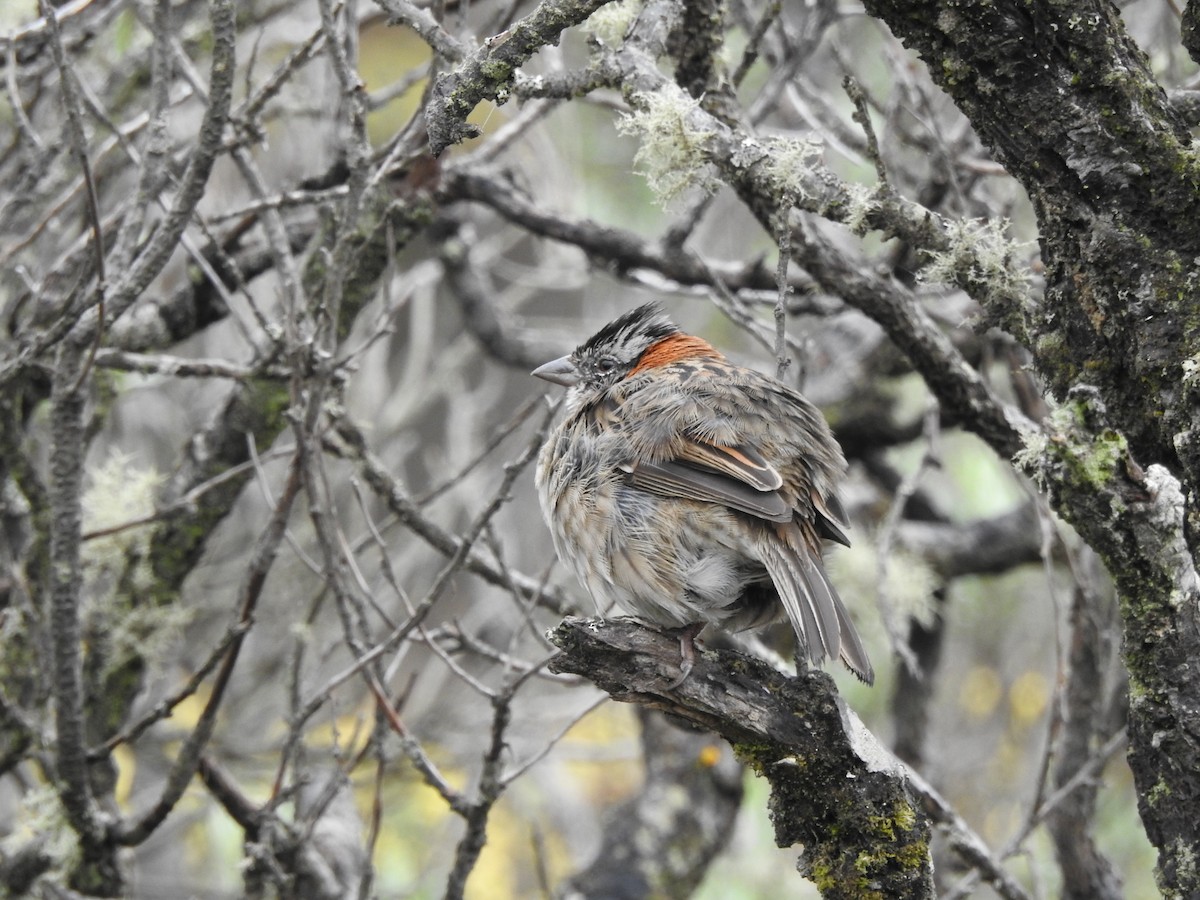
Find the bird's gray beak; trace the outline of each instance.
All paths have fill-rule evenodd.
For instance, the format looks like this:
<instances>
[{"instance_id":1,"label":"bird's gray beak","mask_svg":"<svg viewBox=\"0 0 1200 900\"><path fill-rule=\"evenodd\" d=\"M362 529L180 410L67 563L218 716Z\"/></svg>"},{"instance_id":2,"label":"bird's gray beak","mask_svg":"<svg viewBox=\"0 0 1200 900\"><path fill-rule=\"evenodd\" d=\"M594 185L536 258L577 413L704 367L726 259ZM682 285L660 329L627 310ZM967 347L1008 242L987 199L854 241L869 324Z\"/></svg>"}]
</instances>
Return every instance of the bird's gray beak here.
<instances>
[{"instance_id":1,"label":"bird's gray beak","mask_svg":"<svg viewBox=\"0 0 1200 900\"><path fill-rule=\"evenodd\" d=\"M559 358L546 363L534 370L531 375L559 385L567 387L574 386L580 379L580 373L568 355Z\"/></svg>"}]
</instances>

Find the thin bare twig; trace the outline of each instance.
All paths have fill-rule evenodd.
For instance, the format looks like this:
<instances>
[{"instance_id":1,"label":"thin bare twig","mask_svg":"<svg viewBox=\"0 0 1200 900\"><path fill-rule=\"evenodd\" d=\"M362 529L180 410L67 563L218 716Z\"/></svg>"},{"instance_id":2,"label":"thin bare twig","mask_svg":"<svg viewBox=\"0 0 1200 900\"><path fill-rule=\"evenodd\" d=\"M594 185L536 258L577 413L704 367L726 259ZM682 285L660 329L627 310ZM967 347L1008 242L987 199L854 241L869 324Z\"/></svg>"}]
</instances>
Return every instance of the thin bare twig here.
<instances>
[{"instance_id":1,"label":"thin bare twig","mask_svg":"<svg viewBox=\"0 0 1200 900\"><path fill-rule=\"evenodd\" d=\"M901 631L901 626L897 621L889 587L892 561L892 545L905 508L928 470L942 465L939 442L940 419L938 405L935 399L929 398L923 424L924 450L916 466L898 488L879 529L876 539L876 583L877 605L894 653L900 658L914 678L922 677L916 657Z\"/></svg>"},{"instance_id":2,"label":"thin bare twig","mask_svg":"<svg viewBox=\"0 0 1200 900\"><path fill-rule=\"evenodd\" d=\"M99 202L83 128L79 99L74 71L68 66L55 10L47 0L40 0L39 5L45 22L54 61L59 73L62 102L65 114L68 141L81 170L85 187L86 215L92 234L94 267L97 281L96 294L97 325L88 356L80 370L74 390L79 390L90 372L104 329L105 299L107 284L104 243Z\"/></svg>"}]
</instances>

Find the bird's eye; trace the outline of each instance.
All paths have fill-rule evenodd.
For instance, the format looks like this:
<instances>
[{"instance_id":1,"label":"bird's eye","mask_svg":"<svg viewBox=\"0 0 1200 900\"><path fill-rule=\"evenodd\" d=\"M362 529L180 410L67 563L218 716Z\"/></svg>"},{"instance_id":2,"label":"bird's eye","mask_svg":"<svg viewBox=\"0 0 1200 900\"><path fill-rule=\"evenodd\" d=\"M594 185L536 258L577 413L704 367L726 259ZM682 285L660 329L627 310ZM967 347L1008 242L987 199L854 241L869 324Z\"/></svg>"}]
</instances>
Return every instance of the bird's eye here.
<instances>
[{"instance_id":1,"label":"bird's eye","mask_svg":"<svg viewBox=\"0 0 1200 900\"><path fill-rule=\"evenodd\" d=\"M596 365L599 372L603 374L610 374L617 366L616 360L610 357L606 357L598 360Z\"/></svg>"}]
</instances>

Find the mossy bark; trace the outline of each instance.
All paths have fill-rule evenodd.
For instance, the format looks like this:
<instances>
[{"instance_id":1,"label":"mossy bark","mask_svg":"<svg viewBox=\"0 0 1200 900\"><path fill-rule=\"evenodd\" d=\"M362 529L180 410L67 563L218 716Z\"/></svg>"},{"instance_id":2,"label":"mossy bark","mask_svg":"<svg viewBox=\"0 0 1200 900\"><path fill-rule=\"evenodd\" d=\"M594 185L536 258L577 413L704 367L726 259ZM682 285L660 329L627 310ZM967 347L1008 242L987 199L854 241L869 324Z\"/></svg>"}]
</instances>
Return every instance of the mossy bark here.
<instances>
[{"instance_id":1,"label":"mossy bark","mask_svg":"<svg viewBox=\"0 0 1200 900\"><path fill-rule=\"evenodd\" d=\"M742 761L771 784L770 815L779 847L804 846L798 867L830 899L909 897L914 900L934 897L929 820L909 788L903 766L872 737L845 706L829 674L815 670L790 679L756 658L728 651L702 652L689 676L677 686L679 640L629 621L568 618L549 635L563 653L550 663L551 670L583 675L618 701L637 703L726 738Z\"/></svg>"},{"instance_id":2,"label":"mossy bark","mask_svg":"<svg viewBox=\"0 0 1200 900\"><path fill-rule=\"evenodd\" d=\"M1200 341L1196 296L1200 275L1200 164L1188 134L1111 3L1056 0L981 2L866 0L866 7L924 60L936 82L953 98L993 154L1025 187L1037 214L1047 281L1044 301L1029 323L1037 369L1060 399L1073 396L1035 468L1051 493L1056 511L1075 525L1105 560L1121 591L1126 659L1131 674L1130 755L1148 834L1159 850L1161 887L1167 895L1194 896L1200 893L1200 872L1186 862L1191 849L1200 845L1200 761L1200 679L1190 661L1200 657L1200 636L1196 621L1194 497L1200 482L1200 439L1195 368ZM1173 476L1183 482L1178 507L1165 497ZM1165 468L1148 479L1143 468L1154 462Z\"/></svg>"}]
</instances>

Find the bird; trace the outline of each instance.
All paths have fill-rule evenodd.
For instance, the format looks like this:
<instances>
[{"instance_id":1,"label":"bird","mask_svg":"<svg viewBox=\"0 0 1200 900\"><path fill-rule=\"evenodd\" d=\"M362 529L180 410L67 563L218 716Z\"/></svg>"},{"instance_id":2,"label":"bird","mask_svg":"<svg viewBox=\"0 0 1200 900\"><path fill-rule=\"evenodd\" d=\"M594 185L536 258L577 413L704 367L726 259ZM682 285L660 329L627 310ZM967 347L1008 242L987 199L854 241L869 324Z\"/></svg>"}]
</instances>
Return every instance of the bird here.
<instances>
[{"instance_id":1,"label":"bird","mask_svg":"<svg viewBox=\"0 0 1200 900\"><path fill-rule=\"evenodd\" d=\"M799 392L774 377L732 363L707 340L680 330L657 303L649 302L608 323L569 354L541 365L531 375L566 388L561 418L539 451L535 472L536 492L559 558L571 568L602 612L613 607L648 625L679 633L681 685L695 662L694 640L705 626L735 633L788 620L797 640L797 658L815 667L838 657L862 682L873 684L874 671L860 637L822 562L824 541L849 545L847 519L837 493L848 468L843 453L822 413Z\"/></svg>"}]
</instances>

